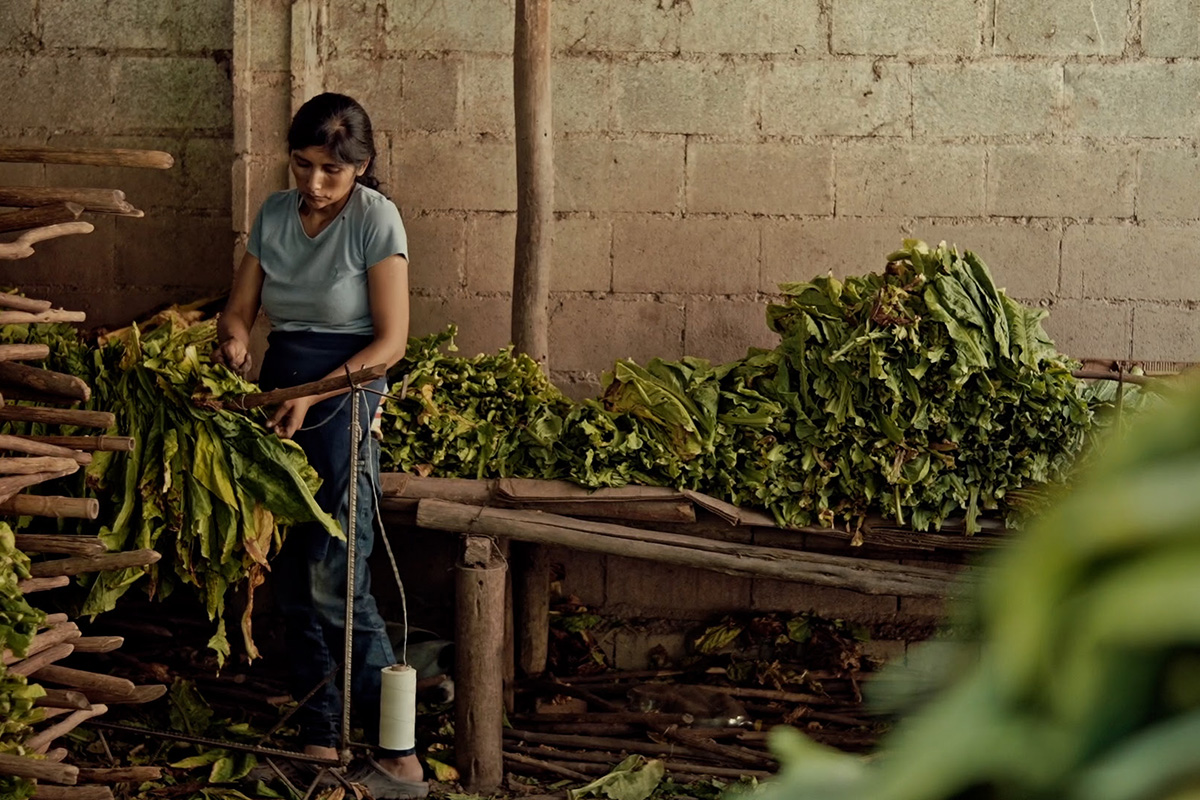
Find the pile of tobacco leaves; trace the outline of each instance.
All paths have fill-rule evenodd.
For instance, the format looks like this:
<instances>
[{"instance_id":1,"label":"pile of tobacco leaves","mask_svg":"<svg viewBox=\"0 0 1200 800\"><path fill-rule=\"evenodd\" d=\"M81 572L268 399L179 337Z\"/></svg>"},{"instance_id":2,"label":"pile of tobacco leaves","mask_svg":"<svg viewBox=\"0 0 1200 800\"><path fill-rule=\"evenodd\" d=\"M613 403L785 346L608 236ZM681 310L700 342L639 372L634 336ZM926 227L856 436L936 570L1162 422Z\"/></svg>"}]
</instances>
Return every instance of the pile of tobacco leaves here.
<instances>
[{"instance_id":1,"label":"pile of tobacco leaves","mask_svg":"<svg viewBox=\"0 0 1200 800\"><path fill-rule=\"evenodd\" d=\"M767 309L767 323L782 339L773 350L752 349L740 360L715 366L701 359L653 360L644 366L621 360L604 376L602 397L576 404L565 399L526 356L507 351L465 359L440 352L454 331L414 342L394 374L402 375L384 406L385 467L444 477L520 477L565 479L591 488L635 483L696 489L739 505L764 508L785 526L856 524L875 514L920 531L941 527L949 518L962 519L971 533L981 512L1010 513L1009 493L1063 481L1086 442L1094 421L1086 388L1071 375L1072 361L1057 353L1040 325L1045 311L1023 307L995 286L986 265L974 254L906 239L903 249L888 256L885 271L840 281L827 277L781 287L786 300Z\"/></svg>"},{"instance_id":2,"label":"pile of tobacco leaves","mask_svg":"<svg viewBox=\"0 0 1200 800\"><path fill-rule=\"evenodd\" d=\"M18 581L29 577L29 560L16 546L13 532L7 523L0 523L0 651L9 650L19 658L26 654L44 614L30 606L18 588ZM21 744L32 735L31 724L41 719L42 711L34 707L35 700L45 694L41 686L28 684L24 676L11 673L0 662L0 753L25 755ZM31 782L11 776L0 775L0 798L19 800L32 796L35 787Z\"/></svg>"}]
</instances>

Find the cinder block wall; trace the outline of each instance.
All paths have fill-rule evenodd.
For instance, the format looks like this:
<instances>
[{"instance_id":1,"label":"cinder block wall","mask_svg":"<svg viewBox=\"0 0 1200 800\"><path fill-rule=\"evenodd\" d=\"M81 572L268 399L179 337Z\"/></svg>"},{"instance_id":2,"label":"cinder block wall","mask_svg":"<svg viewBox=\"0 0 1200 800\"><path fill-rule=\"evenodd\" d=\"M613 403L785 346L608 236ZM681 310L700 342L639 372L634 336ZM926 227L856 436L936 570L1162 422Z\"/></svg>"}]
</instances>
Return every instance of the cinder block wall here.
<instances>
[{"instance_id":1,"label":"cinder block wall","mask_svg":"<svg viewBox=\"0 0 1200 800\"><path fill-rule=\"evenodd\" d=\"M551 365L556 378L578 395L595 391L597 375L616 358L697 355L723 361L740 356L748 345L771 344L762 311L780 282L876 270L904 235L947 240L980 253L1012 295L1053 312L1048 327L1062 349L1074 355L1185 360L1200 359L1200 268L1200 162L1195 151L1200 124L1200 5L1191 0L599 0L559 0L553 4L557 228L552 302ZM358 0L331 4L321 55L325 86L362 97L389 146L389 188L408 218L413 249L414 331L423 332L455 320L468 353L507 343L515 205L511 66L512 0Z\"/></svg>"},{"instance_id":2,"label":"cinder block wall","mask_svg":"<svg viewBox=\"0 0 1200 800\"><path fill-rule=\"evenodd\" d=\"M146 212L144 220L89 214L83 217L95 225L94 233L42 243L33 257L19 261L0 261L0 285L14 285L72 309L87 310L90 325L119 325L165 303L193 300L228 288L232 247L230 161L232 138L231 90L232 4L210 0L115 1L89 4L78 0L5 0L0 5L0 140L8 144L150 148L172 152L177 164L169 171L0 164L0 184L122 188L131 202Z\"/></svg>"}]
</instances>

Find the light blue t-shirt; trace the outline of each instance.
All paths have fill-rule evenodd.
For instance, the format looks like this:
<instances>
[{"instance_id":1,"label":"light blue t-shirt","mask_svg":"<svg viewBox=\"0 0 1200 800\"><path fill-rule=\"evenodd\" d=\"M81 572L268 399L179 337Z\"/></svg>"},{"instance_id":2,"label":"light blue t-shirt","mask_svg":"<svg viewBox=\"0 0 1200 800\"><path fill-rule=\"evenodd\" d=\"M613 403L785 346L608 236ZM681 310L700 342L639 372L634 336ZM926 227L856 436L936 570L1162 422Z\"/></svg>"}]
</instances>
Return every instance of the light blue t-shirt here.
<instances>
[{"instance_id":1,"label":"light blue t-shirt","mask_svg":"<svg viewBox=\"0 0 1200 800\"><path fill-rule=\"evenodd\" d=\"M265 200L252 226L246 250L259 259L264 275L261 302L274 330L361 334L373 334L367 278L368 269L391 255L407 256L407 237L398 209L388 198L376 191L357 183L340 215L313 238L305 232L299 214L300 195L297 189L275 192Z\"/></svg>"}]
</instances>

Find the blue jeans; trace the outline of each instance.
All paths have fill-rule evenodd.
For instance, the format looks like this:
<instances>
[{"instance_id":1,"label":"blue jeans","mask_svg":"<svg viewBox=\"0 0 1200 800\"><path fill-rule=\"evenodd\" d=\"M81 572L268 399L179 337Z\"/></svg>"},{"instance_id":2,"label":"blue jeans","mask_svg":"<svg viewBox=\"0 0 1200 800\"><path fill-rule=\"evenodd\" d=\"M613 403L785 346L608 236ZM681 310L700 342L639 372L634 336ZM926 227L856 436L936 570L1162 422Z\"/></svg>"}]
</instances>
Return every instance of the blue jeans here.
<instances>
[{"instance_id":1,"label":"blue jeans","mask_svg":"<svg viewBox=\"0 0 1200 800\"><path fill-rule=\"evenodd\" d=\"M271 584L285 623L285 642L290 664L290 690L298 702L315 689L343 660L344 648L347 542L332 538L316 524L294 525L272 564ZM381 670L396 662L385 625L371 592L368 559L373 548L375 528L375 490L379 482L379 447L369 434L369 427L380 397L362 392L360 399L360 444L357 483L356 545L351 702L371 744L378 741ZM349 458L351 409L349 395L339 395L312 406L295 438L324 482L314 497L319 505L348 529ZM272 332L260 379L263 390L290 386L323 378L372 341L370 336L300 332ZM303 745L337 747L342 716L341 679L335 674L295 714ZM382 392L386 383L381 379L370 387ZM383 757L395 757L404 753L384 751Z\"/></svg>"}]
</instances>

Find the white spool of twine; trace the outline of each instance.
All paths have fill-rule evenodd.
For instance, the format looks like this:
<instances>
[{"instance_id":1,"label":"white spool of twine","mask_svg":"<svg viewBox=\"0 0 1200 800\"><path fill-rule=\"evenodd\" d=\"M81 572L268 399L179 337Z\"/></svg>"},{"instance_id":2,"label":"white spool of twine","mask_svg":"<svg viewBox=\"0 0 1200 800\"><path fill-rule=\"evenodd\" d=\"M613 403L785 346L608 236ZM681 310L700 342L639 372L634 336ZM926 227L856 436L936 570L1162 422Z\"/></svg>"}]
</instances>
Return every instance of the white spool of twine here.
<instances>
[{"instance_id":1,"label":"white spool of twine","mask_svg":"<svg viewBox=\"0 0 1200 800\"><path fill-rule=\"evenodd\" d=\"M382 669L382 678L380 708L380 747L391 750L408 750L415 747L416 686L417 682L417 671L406 664L396 664Z\"/></svg>"}]
</instances>

